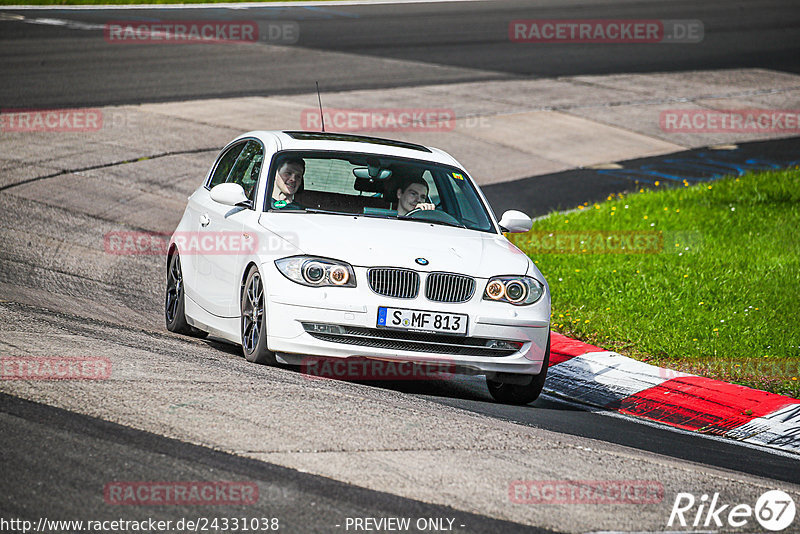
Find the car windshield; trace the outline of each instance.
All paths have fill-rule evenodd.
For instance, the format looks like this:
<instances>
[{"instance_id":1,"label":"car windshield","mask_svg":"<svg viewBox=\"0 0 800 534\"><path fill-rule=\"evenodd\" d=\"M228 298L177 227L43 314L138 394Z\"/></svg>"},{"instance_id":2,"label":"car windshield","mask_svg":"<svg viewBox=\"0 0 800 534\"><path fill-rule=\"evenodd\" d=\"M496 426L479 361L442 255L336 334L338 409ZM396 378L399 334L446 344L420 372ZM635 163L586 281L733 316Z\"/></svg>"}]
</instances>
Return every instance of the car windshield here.
<instances>
[{"instance_id":1,"label":"car windshield","mask_svg":"<svg viewBox=\"0 0 800 534\"><path fill-rule=\"evenodd\" d=\"M265 206L271 211L307 213L318 212L400 219L411 223L418 221L490 232L495 232L489 213L471 181L463 170L440 164L381 155L334 152L283 151L275 155L272 162ZM301 185L295 186L292 171L298 169L298 164L303 171Z\"/></svg>"}]
</instances>

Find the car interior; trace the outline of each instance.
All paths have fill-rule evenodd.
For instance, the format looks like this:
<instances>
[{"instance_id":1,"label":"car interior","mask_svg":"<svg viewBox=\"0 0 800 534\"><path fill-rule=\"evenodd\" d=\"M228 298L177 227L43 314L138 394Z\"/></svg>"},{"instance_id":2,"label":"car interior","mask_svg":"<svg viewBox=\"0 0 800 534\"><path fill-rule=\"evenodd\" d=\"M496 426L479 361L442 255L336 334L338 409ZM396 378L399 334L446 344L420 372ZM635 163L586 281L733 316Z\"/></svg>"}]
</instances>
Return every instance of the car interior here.
<instances>
[{"instance_id":1,"label":"car interior","mask_svg":"<svg viewBox=\"0 0 800 534\"><path fill-rule=\"evenodd\" d=\"M405 177L415 175L422 175L422 169L409 165L392 164L389 169L370 165L370 168L358 167L352 170L352 175L342 180L353 183L347 189L351 188L352 193L315 190L311 184L297 195L297 201L307 208L324 209L330 211L359 214L396 216L397 197L396 193L398 186Z\"/></svg>"}]
</instances>

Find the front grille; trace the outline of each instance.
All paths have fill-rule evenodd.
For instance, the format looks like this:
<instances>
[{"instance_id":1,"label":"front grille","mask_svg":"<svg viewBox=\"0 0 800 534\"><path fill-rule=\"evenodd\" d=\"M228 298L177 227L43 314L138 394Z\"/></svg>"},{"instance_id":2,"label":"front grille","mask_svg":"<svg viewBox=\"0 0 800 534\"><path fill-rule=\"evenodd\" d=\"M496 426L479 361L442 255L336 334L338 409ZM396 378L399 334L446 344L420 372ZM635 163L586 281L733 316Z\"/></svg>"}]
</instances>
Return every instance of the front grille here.
<instances>
[{"instance_id":1,"label":"front grille","mask_svg":"<svg viewBox=\"0 0 800 534\"><path fill-rule=\"evenodd\" d=\"M385 349L467 356L500 357L508 356L517 352L519 348L491 348L487 345L491 340L486 338L460 337L447 335L423 333L340 325L333 325L325 332L317 331L316 323L302 323L306 332L315 338L325 341Z\"/></svg>"},{"instance_id":2,"label":"front grille","mask_svg":"<svg viewBox=\"0 0 800 534\"><path fill-rule=\"evenodd\" d=\"M439 302L458 303L468 301L473 295L475 288L475 280L470 277L462 275L447 273L432 273L427 276L425 291L425 295L428 300Z\"/></svg>"},{"instance_id":3,"label":"front grille","mask_svg":"<svg viewBox=\"0 0 800 534\"><path fill-rule=\"evenodd\" d=\"M367 272L369 287L376 293L383 296L407 299L411 299L416 298L419 290L420 282L419 274L413 270L394 268L372 268Z\"/></svg>"}]
</instances>

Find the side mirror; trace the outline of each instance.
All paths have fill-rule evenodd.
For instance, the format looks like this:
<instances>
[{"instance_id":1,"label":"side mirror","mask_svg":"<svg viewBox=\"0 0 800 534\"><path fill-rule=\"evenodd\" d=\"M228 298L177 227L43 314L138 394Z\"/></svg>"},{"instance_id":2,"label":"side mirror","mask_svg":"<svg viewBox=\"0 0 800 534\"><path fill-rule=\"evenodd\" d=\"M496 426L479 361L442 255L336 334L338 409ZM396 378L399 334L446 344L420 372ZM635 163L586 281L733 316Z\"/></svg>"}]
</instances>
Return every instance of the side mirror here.
<instances>
[{"instance_id":1,"label":"side mirror","mask_svg":"<svg viewBox=\"0 0 800 534\"><path fill-rule=\"evenodd\" d=\"M509 210L504 213L499 223L501 230L511 233L522 233L530 231L532 227L532 219L525 214L516 210Z\"/></svg>"},{"instance_id":2,"label":"side mirror","mask_svg":"<svg viewBox=\"0 0 800 534\"><path fill-rule=\"evenodd\" d=\"M245 193L241 185L234 183L223 183L215 186L210 190L210 198L216 202L230 206L246 206L250 207L250 202Z\"/></svg>"}]
</instances>

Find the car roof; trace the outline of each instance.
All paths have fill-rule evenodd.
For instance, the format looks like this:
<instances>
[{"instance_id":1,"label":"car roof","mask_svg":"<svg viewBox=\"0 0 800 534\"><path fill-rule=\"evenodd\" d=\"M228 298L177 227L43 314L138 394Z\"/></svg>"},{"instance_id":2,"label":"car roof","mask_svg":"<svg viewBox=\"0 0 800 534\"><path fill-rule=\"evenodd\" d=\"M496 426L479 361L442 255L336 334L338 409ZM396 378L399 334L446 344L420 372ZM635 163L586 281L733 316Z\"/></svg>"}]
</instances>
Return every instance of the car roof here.
<instances>
[{"instance_id":1,"label":"car roof","mask_svg":"<svg viewBox=\"0 0 800 534\"><path fill-rule=\"evenodd\" d=\"M277 142L278 150L331 150L393 156L422 160L461 167L454 158L442 150L435 148L403 141L344 133L303 131L252 131L244 134L239 138L256 137L266 144L269 139Z\"/></svg>"}]
</instances>

